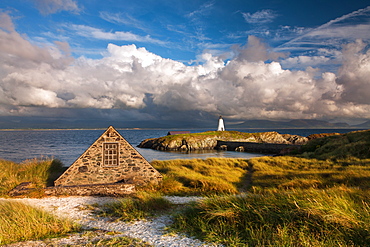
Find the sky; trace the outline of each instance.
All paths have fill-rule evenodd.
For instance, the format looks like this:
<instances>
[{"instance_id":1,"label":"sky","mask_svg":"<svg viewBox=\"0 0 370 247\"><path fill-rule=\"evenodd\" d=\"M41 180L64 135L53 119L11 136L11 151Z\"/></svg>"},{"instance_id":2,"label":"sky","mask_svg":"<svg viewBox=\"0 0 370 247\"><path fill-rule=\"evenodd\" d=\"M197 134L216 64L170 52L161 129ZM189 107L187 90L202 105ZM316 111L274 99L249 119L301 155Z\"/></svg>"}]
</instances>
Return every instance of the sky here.
<instances>
[{"instance_id":1,"label":"sky","mask_svg":"<svg viewBox=\"0 0 370 247\"><path fill-rule=\"evenodd\" d=\"M246 0L213 1L193 0L143 0L139 1L103 0L0 0L0 128L19 126L61 127L66 126L92 127L114 123L122 127L201 127L216 122L221 114L228 123L239 123L249 120L263 120L286 121L292 119L315 119L333 122L362 123L370 119L370 2L363 0L342 1L326 0L262 0L258 1Z\"/></svg>"}]
</instances>

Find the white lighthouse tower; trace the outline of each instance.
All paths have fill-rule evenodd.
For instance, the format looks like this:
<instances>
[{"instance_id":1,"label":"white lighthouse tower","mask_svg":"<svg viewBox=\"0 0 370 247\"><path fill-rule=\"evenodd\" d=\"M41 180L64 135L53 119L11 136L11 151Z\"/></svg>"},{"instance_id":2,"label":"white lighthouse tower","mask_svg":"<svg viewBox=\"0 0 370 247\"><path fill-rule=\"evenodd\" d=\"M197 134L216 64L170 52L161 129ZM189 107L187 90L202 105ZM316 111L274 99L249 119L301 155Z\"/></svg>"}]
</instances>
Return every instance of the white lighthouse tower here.
<instances>
[{"instance_id":1,"label":"white lighthouse tower","mask_svg":"<svg viewBox=\"0 0 370 247\"><path fill-rule=\"evenodd\" d=\"M222 118L222 116L220 116L218 122L218 126L217 131L225 131L224 122Z\"/></svg>"}]
</instances>

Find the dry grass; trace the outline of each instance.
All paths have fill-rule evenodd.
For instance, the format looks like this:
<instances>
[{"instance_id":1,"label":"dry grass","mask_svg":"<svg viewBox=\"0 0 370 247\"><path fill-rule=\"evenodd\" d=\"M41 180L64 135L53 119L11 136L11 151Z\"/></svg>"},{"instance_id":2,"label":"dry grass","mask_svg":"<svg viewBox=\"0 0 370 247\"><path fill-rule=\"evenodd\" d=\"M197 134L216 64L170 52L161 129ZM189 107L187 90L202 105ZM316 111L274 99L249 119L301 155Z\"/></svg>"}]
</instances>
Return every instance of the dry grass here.
<instances>
[{"instance_id":1,"label":"dry grass","mask_svg":"<svg viewBox=\"0 0 370 247\"><path fill-rule=\"evenodd\" d=\"M252 174L252 178L251 189L271 189L288 190L295 189L318 188L326 188L338 185L343 185L362 188L360 189L370 189L370 159L357 159L355 158L339 160L321 160L284 156L282 157L264 157L251 159L246 162L251 166Z\"/></svg>"},{"instance_id":2,"label":"dry grass","mask_svg":"<svg viewBox=\"0 0 370 247\"><path fill-rule=\"evenodd\" d=\"M271 191L255 194L251 193L236 196L216 197L202 201L188 208L182 213L177 215L173 227L176 230L184 231L203 240L221 243L227 246L368 246L370 242L370 196L368 191L366 192L341 186L324 190L310 189L276 193Z\"/></svg>"},{"instance_id":3,"label":"dry grass","mask_svg":"<svg viewBox=\"0 0 370 247\"><path fill-rule=\"evenodd\" d=\"M305 145L302 150L303 154L303 157L319 159L346 159L350 158L369 159L370 157L370 129L365 131L360 131L350 132L345 134L326 137L312 140Z\"/></svg>"},{"instance_id":4,"label":"dry grass","mask_svg":"<svg viewBox=\"0 0 370 247\"><path fill-rule=\"evenodd\" d=\"M164 175L164 180L160 188L160 191L166 194L199 195L214 194L233 194L238 193L238 188L241 184L245 176L248 165L244 159L230 159L210 158L205 160L198 159L188 160L153 161L151 164L160 172Z\"/></svg>"},{"instance_id":5,"label":"dry grass","mask_svg":"<svg viewBox=\"0 0 370 247\"><path fill-rule=\"evenodd\" d=\"M0 160L0 196L7 196L8 192L18 185L23 182L31 182L35 188L43 188L52 185L53 181L61 174L63 170L63 166L61 162L57 160L51 159L30 159L32 160L27 160L19 164L9 161L4 160ZM40 193L38 196L43 196ZM37 196L35 193L34 196Z\"/></svg>"},{"instance_id":6,"label":"dry grass","mask_svg":"<svg viewBox=\"0 0 370 247\"><path fill-rule=\"evenodd\" d=\"M143 219L156 214L165 212L172 208L172 204L167 200L157 193L138 192L135 196L131 197L123 198L117 202L104 205L97 213L102 216L107 217L113 217L123 221L130 221L134 220Z\"/></svg>"},{"instance_id":7,"label":"dry grass","mask_svg":"<svg viewBox=\"0 0 370 247\"><path fill-rule=\"evenodd\" d=\"M0 200L0 245L8 244L15 242L59 236L69 232L75 231L79 229L78 226L67 220L58 219L50 214L19 202Z\"/></svg>"},{"instance_id":8,"label":"dry grass","mask_svg":"<svg viewBox=\"0 0 370 247\"><path fill-rule=\"evenodd\" d=\"M354 186L363 189L370 189L370 159L359 159L355 158L339 160L323 160L311 159L287 156L275 157L268 156L246 160L240 159L226 159L214 158L203 160L198 159L190 160L181 160L155 161L151 164L164 175L164 181L158 189L163 193L170 195L203 195L226 194L235 194L247 190L251 191L268 189L277 190L305 189L312 188L326 188L338 185Z\"/></svg>"}]
</instances>

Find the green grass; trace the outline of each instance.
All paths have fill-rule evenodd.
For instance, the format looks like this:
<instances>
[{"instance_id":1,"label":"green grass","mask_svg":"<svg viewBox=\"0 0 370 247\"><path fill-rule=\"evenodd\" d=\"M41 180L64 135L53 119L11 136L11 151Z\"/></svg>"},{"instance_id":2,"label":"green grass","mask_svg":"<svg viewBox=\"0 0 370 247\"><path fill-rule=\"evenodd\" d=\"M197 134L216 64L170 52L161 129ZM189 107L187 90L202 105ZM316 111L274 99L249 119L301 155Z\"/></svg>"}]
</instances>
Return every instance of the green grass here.
<instances>
[{"instance_id":1,"label":"green grass","mask_svg":"<svg viewBox=\"0 0 370 247\"><path fill-rule=\"evenodd\" d=\"M171 209L173 205L167 200L157 193L138 192L135 196L131 197L123 198L116 202L107 204L102 207L97 211L98 215L106 217L113 217L119 220L124 221L130 221L134 220L143 219L153 216L159 213L165 212Z\"/></svg>"},{"instance_id":2,"label":"green grass","mask_svg":"<svg viewBox=\"0 0 370 247\"><path fill-rule=\"evenodd\" d=\"M246 160L240 159L228 159L212 158L206 159L155 161L151 163L164 177L162 184L157 188L161 193L169 195L211 195L234 194L245 191L264 190L264 189L283 190L315 188L326 188L338 185L354 186L363 189L370 189L370 159L359 159L355 158L339 160L325 160L311 159L287 156L273 157L268 156L264 157L256 158Z\"/></svg>"},{"instance_id":3,"label":"green grass","mask_svg":"<svg viewBox=\"0 0 370 247\"><path fill-rule=\"evenodd\" d=\"M369 192L343 187L336 187L324 190L309 189L275 193L276 192L250 193L244 195L216 197L199 202L188 208L182 213L177 215L173 227L174 231L184 231L205 241L216 242L229 246L370 246L370 199Z\"/></svg>"},{"instance_id":4,"label":"green grass","mask_svg":"<svg viewBox=\"0 0 370 247\"><path fill-rule=\"evenodd\" d=\"M0 197L6 197L9 191L18 185L23 182L31 182L36 190L34 192L33 196L42 196L42 192L37 192L37 190L45 187L53 185L53 181L63 172L63 164L59 160L51 159L31 159L18 164L14 162L4 160L0 160Z\"/></svg>"},{"instance_id":5,"label":"green grass","mask_svg":"<svg viewBox=\"0 0 370 247\"><path fill-rule=\"evenodd\" d=\"M250 167L252 180L249 186L250 190L262 189L289 190L296 189L319 188L326 188L338 185L345 185L351 187L357 187L363 189L370 189L370 159L357 159L355 158L339 160L326 160L310 159L286 156L280 157L263 157L251 159L247 161Z\"/></svg>"},{"instance_id":6,"label":"green grass","mask_svg":"<svg viewBox=\"0 0 370 247\"><path fill-rule=\"evenodd\" d=\"M205 131L207 132L192 133L186 134L170 135L162 137L160 139L167 140L183 139L190 138L195 138L200 137L198 138L211 137L219 137L225 139L242 139L251 137L255 135L259 135L259 133L250 133L235 131Z\"/></svg>"},{"instance_id":7,"label":"green grass","mask_svg":"<svg viewBox=\"0 0 370 247\"><path fill-rule=\"evenodd\" d=\"M303 157L321 159L345 159L354 157L361 159L370 159L370 129L365 131L358 131L346 133L346 134L331 136L323 138L314 139L308 142L302 149Z\"/></svg>"},{"instance_id":8,"label":"green grass","mask_svg":"<svg viewBox=\"0 0 370 247\"><path fill-rule=\"evenodd\" d=\"M50 214L19 202L0 200L0 245L23 241L59 236L71 232L79 230L79 227L67 220L59 219Z\"/></svg>"},{"instance_id":9,"label":"green grass","mask_svg":"<svg viewBox=\"0 0 370 247\"><path fill-rule=\"evenodd\" d=\"M91 243L83 245L86 247L104 247L108 246L121 247L148 247L153 246L143 241L138 239L122 236L124 237L118 237L108 238L92 241Z\"/></svg>"}]
</instances>

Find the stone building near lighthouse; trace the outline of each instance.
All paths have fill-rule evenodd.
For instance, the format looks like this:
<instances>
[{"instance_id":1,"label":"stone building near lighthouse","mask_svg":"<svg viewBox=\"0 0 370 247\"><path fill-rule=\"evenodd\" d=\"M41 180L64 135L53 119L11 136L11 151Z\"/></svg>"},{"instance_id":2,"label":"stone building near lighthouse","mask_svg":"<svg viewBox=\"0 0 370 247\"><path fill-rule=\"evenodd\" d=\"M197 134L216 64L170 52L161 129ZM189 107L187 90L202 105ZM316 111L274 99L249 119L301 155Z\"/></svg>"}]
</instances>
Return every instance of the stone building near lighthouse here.
<instances>
[{"instance_id":1,"label":"stone building near lighthouse","mask_svg":"<svg viewBox=\"0 0 370 247\"><path fill-rule=\"evenodd\" d=\"M141 185L149 183L159 183L162 179L162 175L154 168L148 162L136 149L123 138L117 130L110 126L60 177L54 182L55 186L65 186L96 185L120 183L128 184Z\"/></svg>"}]
</instances>

